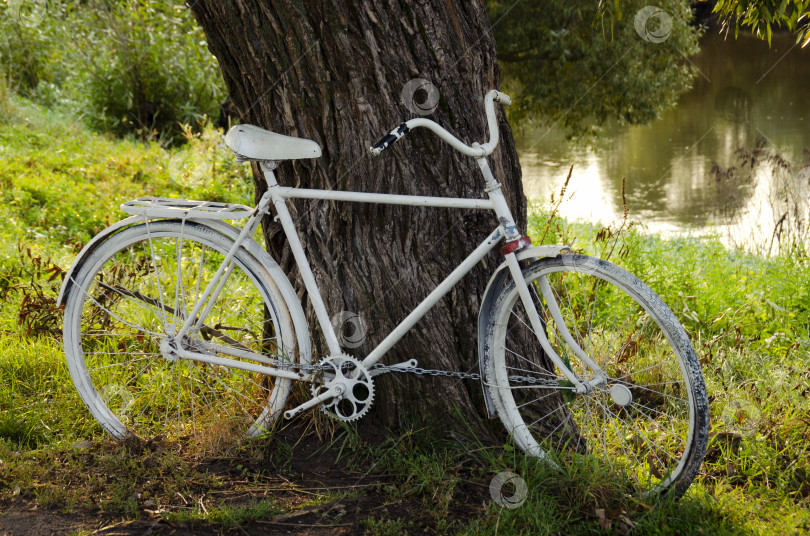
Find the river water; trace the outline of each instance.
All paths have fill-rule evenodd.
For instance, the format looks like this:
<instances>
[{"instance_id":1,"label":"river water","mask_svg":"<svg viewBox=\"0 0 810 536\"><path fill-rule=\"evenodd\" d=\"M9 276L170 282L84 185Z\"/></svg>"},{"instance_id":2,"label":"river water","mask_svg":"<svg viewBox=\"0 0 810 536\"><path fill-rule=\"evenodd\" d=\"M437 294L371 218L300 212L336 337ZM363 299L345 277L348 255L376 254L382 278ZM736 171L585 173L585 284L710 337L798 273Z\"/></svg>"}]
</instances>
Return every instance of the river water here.
<instances>
[{"instance_id":1,"label":"river water","mask_svg":"<svg viewBox=\"0 0 810 536\"><path fill-rule=\"evenodd\" d=\"M562 132L543 128L516 132L526 194L529 199L548 200L552 193L558 193L572 164L573 171L561 212L568 218L608 223L622 218L621 183L624 176L631 219L664 236L715 233L727 244L761 249L773 232L775 223L785 211L783 186L789 185L791 199L807 198L810 168L802 169L810 158L803 150L810 149L810 46L802 50L790 35L775 35L770 50L767 44L749 36L725 40L713 32L701 38L701 52L690 60L699 70L691 91L682 97L676 109L667 112L650 124L642 126L609 126L593 147L567 143ZM754 148L759 140L767 150L776 149L794 164L791 169L775 173L765 164L753 173L742 173L720 180L711 172L714 162L726 168L740 164L735 152L739 147Z\"/></svg>"}]
</instances>

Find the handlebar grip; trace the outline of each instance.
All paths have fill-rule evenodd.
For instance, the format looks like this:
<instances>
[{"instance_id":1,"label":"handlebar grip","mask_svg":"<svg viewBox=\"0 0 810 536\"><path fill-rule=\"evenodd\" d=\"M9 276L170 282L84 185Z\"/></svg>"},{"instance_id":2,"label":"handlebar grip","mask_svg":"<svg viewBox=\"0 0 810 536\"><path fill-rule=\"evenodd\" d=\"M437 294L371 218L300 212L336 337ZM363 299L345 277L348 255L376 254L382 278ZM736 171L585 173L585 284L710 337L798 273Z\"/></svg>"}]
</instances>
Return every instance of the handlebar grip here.
<instances>
[{"instance_id":1,"label":"handlebar grip","mask_svg":"<svg viewBox=\"0 0 810 536\"><path fill-rule=\"evenodd\" d=\"M373 156L377 156L384 150L404 136L410 130L406 123L402 123L400 126L394 129L388 134L372 146L370 150Z\"/></svg>"},{"instance_id":2,"label":"handlebar grip","mask_svg":"<svg viewBox=\"0 0 810 536\"><path fill-rule=\"evenodd\" d=\"M388 134L383 138L371 147L372 154L377 155L390 145L397 141L397 137L391 134Z\"/></svg>"},{"instance_id":3,"label":"handlebar grip","mask_svg":"<svg viewBox=\"0 0 810 536\"><path fill-rule=\"evenodd\" d=\"M495 101L500 103L505 106L507 106L511 105L512 101L511 97L505 94L495 90L495 94L494 99Z\"/></svg>"}]
</instances>

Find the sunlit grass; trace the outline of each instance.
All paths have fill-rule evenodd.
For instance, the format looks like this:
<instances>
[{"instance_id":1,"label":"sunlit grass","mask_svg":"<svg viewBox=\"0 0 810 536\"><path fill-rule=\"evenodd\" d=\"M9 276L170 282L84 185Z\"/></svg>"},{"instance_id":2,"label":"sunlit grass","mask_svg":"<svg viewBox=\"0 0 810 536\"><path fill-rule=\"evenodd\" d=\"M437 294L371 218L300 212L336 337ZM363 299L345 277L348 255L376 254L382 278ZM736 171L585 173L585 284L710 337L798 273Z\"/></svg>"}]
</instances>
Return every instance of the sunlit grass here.
<instances>
[{"instance_id":1,"label":"sunlit grass","mask_svg":"<svg viewBox=\"0 0 810 536\"><path fill-rule=\"evenodd\" d=\"M612 261L635 274L661 296L685 327L700 358L710 398L712 429L707 457L692 489L680 504L700 501L711 519L724 519L733 525L706 529L704 533L766 533L770 531L799 534L810 529L810 389L808 381L810 328L810 263L807 259L782 256L767 258L725 249L717 239L661 240L633 229L616 240L596 241L599 227L555 219L547 233L548 214L538 211L531 219L530 232L536 236L547 234L546 242L572 243L578 251L601 256L614 250ZM686 530L689 508L663 522L658 513L649 516L667 530L654 531L651 525L640 533L671 533Z\"/></svg>"},{"instance_id":2,"label":"sunlit grass","mask_svg":"<svg viewBox=\"0 0 810 536\"><path fill-rule=\"evenodd\" d=\"M41 448L50 445L91 437L99 432L100 428L89 415L72 385L60 341L42 337L33 339L14 334L0 335L0 347L2 351L0 358L0 437L22 448Z\"/></svg>"}]
</instances>

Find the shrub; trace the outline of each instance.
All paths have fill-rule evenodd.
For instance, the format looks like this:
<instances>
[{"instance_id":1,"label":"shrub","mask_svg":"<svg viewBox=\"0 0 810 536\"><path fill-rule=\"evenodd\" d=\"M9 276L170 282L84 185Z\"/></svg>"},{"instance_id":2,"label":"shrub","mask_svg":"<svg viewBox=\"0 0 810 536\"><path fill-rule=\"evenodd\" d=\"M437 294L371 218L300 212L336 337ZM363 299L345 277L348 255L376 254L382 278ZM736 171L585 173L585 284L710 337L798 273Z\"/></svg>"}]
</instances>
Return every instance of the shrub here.
<instances>
[{"instance_id":1,"label":"shrub","mask_svg":"<svg viewBox=\"0 0 810 536\"><path fill-rule=\"evenodd\" d=\"M60 2L47 5L43 2L23 2L18 1L0 2L0 33L3 37L0 41L0 74L4 77L9 88L26 97L35 98L39 87L61 82L64 74L61 55L65 49L60 49L62 31L62 25L59 21L65 17L64 7Z\"/></svg>"},{"instance_id":2,"label":"shrub","mask_svg":"<svg viewBox=\"0 0 810 536\"><path fill-rule=\"evenodd\" d=\"M41 104L68 108L96 130L111 132L119 136L133 134L143 139L157 139L168 146L183 141L180 124L200 125L205 117L216 113L226 93L216 60L207 49L204 35L185 6L178 1L134 0L41 0L25 2L0 2L0 32L4 37L0 47L0 75L5 75L14 91ZM40 11L21 12L29 4Z\"/></svg>"},{"instance_id":3,"label":"shrub","mask_svg":"<svg viewBox=\"0 0 810 536\"><path fill-rule=\"evenodd\" d=\"M168 2L122 0L114 3L91 2L80 25L87 46L79 62L84 64L86 76L79 78L74 91L85 106L86 120L91 127L121 135L133 133L144 139L158 138L169 145L182 140L180 124L199 124L201 119L216 112L225 93L217 62L206 48L204 35L185 6Z\"/></svg>"}]
</instances>

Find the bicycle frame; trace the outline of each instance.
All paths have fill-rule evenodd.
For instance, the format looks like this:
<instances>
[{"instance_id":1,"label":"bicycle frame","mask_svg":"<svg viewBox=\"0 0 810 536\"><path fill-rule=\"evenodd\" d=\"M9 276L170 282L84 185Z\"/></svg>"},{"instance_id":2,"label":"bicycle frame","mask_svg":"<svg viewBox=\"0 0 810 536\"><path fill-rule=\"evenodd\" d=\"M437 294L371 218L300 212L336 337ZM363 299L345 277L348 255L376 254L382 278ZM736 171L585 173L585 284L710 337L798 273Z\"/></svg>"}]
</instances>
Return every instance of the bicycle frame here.
<instances>
[{"instance_id":1,"label":"bicycle frame","mask_svg":"<svg viewBox=\"0 0 810 536\"><path fill-rule=\"evenodd\" d=\"M494 188L488 191L490 199L476 199L399 195L327 190L315 190L279 186L274 173L276 162L262 162L261 167L268 185L268 190L262 198L256 211L247 222L213 279L175 338L180 338L185 335L194 327L202 324L227 276L233 254L256 229L262 216L268 212L269 204L273 205L313 305L319 325L325 337L330 353L337 355L341 353L341 348L302 245L296 228L286 204L286 199L305 199L330 200L425 207L437 207L493 210L502 223L391 333L364 361L364 365L371 366L375 363L465 275L504 238L514 239L520 236L512 223L512 216L497 182L491 178ZM482 164L491 177L486 161L482 158ZM205 302L209 307L203 309Z\"/></svg>"},{"instance_id":2,"label":"bicycle frame","mask_svg":"<svg viewBox=\"0 0 810 536\"><path fill-rule=\"evenodd\" d=\"M325 336L329 350L334 355L341 354L341 348L327 312L285 201L294 198L343 201L399 205L493 210L503 223L493 230L487 238L448 276L362 361L364 366L371 367L413 327L431 308L505 237L513 239L520 237L512 224L512 217L499 186L489 191L489 199L446 198L339 191L298 189L278 185L271 166L262 165L269 186L268 191L278 216L278 220L284 230L313 305L320 326Z\"/></svg>"},{"instance_id":3,"label":"bicycle frame","mask_svg":"<svg viewBox=\"0 0 810 536\"><path fill-rule=\"evenodd\" d=\"M248 221L214 277L175 338L180 339L194 327L201 326L230 272L232 255L257 228L261 218L272 204L286 236L331 355L339 355L342 351L298 234L286 203L286 199L309 199L398 205L492 210L500 224L406 317L361 361L364 367L371 368L451 289L503 240L512 241L522 238L513 223L513 217L499 185L492 174L485 157L475 158L486 181L487 199L455 198L385 194L284 187L278 184L274 172L277 162L260 162L268 187L255 212ZM232 366L279 377L306 381L310 378L303 374L254 364L237 362L180 349L181 357ZM507 265L518 286L521 298L528 310L535 333L545 333L523 277L515 252L505 254ZM587 388L553 351L544 336L537 336L541 344L555 364L579 391ZM586 355L565 332L565 337L579 355ZM304 405L309 407L322 401L314 399Z\"/></svg>"},{"instance_id":4,"label":"bicycle frame","mask_svg":"<svg viewBox=\"0 0 810 536\"><path fill-rule=\"evenodd\" d=\"M573 351L595 374L593 382L580 380L553 350L545 334L545 328L532 299L531 292L523 277L516 253L527 245L513 223L514 219L502 192L489 167L486 158L498 144L498 132L494 103L510 104L510 98L494 90L485 95L485 108L490 136L488 143L466 145L435 122L422 118L411 119L395 129L371 148L372 155L377 155L412 129L418 127L428 128L460 152L475 159L484 177L488 199L451 198L292 188L279 185L274 174L278 161L257 159L268 185L267 191L234 243L219 269L179 331L170 343L174 345L194 328L200 329L231 272L233 256L245 240L255 232L263 216L272 204L286 236L331 355L336 356L342 354L340 345L286 203L287 199L310 199L398 205L492 210L500 223L480 245L458 266L361 361L366 370L374 365L454 286L479 262L503 240L513 245L504 249L505 260L538 341L553 363L573 385L578 393L584 393L605 381L606 375L577 343L566 328L547 282L541 282L540 288L562 337ZM177 348L180 357L229 366L284 378L311 381L311 377L301 373L223 358ZM290 417L340 393L327 391L284 415ZM263 356L224 351L238 357L249 357L260 363L267 360Z\"/></svg>"}]
</instances>

